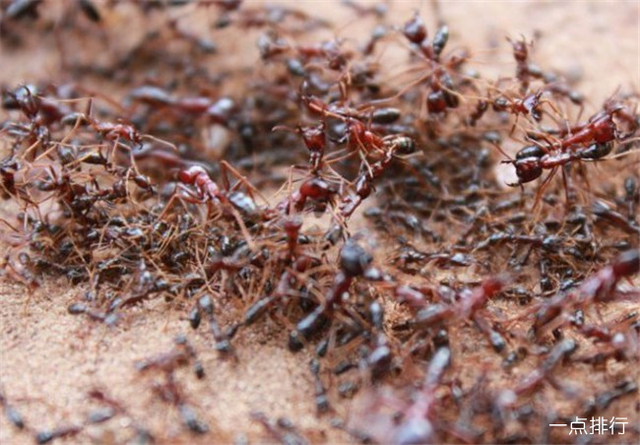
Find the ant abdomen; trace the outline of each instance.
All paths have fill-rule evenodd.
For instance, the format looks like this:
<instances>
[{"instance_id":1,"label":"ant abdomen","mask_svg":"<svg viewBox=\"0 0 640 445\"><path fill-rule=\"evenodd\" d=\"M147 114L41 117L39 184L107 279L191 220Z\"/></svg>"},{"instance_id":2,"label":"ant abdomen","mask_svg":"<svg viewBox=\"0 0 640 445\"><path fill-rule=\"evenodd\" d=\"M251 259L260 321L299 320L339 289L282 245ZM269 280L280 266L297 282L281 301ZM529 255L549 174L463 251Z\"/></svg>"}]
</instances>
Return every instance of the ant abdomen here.
<instances>
[{"instance_id":1,"label":"ant abdomen","mask_svg":"<svg viewBox=\"0 0 640 445\"><path fill-rule=\"evenodd\" d=\"M518 151L516 155L516 159L518 160L532 157L536 158L540 158L548 153L541 147L537 145L530 145L532 146L527 146Z\"/></svg>"},{"instance_id":2,"label":"ant abdomen","mask_svg":"<svg viewBox=\"0 0 640 445\"><path fill-rule=\"evenodd\" d=\"M580 157L584 159L600 159L608 155L612 151L613 147L613 142L608 142L604 143L594 143L590 145L585 149L580 152Z\"/></svg>"}]
</instances>

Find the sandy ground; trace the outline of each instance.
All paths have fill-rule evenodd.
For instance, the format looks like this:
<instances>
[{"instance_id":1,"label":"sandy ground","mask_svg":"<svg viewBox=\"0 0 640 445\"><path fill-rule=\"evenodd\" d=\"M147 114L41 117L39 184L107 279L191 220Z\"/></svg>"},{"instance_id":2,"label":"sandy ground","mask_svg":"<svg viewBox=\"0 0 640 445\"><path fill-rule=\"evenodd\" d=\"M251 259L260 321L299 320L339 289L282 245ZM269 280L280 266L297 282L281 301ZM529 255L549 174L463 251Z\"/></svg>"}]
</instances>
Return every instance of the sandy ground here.
<instances>
[{"instance_id":1,"label":"sandy ground","mask_svg":"<svg viewBox=\"0 0 640 445\"><path fill-rule=\"evenodd\" d=\"M313 381L308 369L311 352L291 354L286 347L286 333L267 322L241 333L235 341L239 361L218 358L205 329L191 335L181 305L157 301L127 312L125 320L112 329L66 313L67 304L79 300L83 288L70 286L63 280L48 281L32 295L20 286L0 277L0 388L13 405L39 430L79 421L90 409L85 393L93 388L101 388L126 404L133 418L144 422L162 443L198 443L199 437L186 434L174 409L158 400L150 389L153 378L139 376L134 367L135 361L170 349L175 335L188 332L200 354L207 374L205 379L197 380L186 370L177 374L189 401L214 432L200 442L230 442L246 438L254 442L273 441L248 415L253 410L261 410L271 417L286 416L314 443L352 441L349 436L331 427L329 421L332 416L316 417L313 396ZM509 70L513 67L506 36L537 36L534 57L548 67L581 79L581 88L596 106L621 85L638 88L640 84L639 2L517 2L483 1L479 2L443 2L440 13L452 30L452 42L472 48L481 70L487 62L497 63ZM16 84L41 78L44 72L55 73L56 66L40 56L47 42L27 52L7 54L0 46L0 82ZM117 443L127 439L126 424L116 419L90 430L87 435L58 441L62 443L88 442ZM417 6L432 24L435 20L430 3L400 2L391 10L401 24ZM17 444L34 442L32 436L13 428L2 415L0 419L0 443ZM334 15L339 11L331 1L307 2L303 5L321 14ZM360 26L351 19L341 17L345 36ZM335 406L340 417L347 417L351 402L344 400ZM245 57L252 61L258 57L252 48Z\"/></svg>"}]
</instances>

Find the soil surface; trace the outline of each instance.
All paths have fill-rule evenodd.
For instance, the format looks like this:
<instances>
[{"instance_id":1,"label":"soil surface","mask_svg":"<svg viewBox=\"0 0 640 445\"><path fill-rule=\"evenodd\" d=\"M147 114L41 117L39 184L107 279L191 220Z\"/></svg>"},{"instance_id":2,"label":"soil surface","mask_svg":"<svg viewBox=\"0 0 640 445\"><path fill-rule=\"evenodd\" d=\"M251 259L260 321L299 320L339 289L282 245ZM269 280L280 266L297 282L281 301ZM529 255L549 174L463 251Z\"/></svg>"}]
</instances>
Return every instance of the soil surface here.
<instances>
[{"instance_id":1,"label":"soil surface","mask_svg":"<svg viewBox=\"0 0 640 445\"><path fill-rule=\"evenodd\" d=\"M273 418L287 416L312 443L348 443L355 439L330 425L330 418L356 416L364 401L338 398L334 384L331 391L336 413L317 417L314 401L313 379L308 365L313 353L307 349L295 354L287 350L287 333L269 320L239 333L234 342L238 360L221 359L211 345L212 340L204 330L191 334L182 304L155 300L126 313L126 319L112 328L67 314L67 305L80 299L84 289L61 279L45 281L42 287L32 292L4 277L0 277L0 387L9 400L33 424L43 429L80 421L90 406L85 394L93 388L108 390L111 396L125 403L132 418L144 421L160 443L224 443L247 440L253 443L274 441L249 414L256 409ZM591 111L622 85L638 90L640 73L639 12L638 2L513 2L494 1L474 2L454 1L440 4L440 16L452 28L451 42L470 48L482 73L512 72L513 64L506 36L535 38L534 59L579 81L580 90L590 99L587 108ZM150 388L153 379L139 376L133 364L142 359L171 349L175 335L188 332L198 350L206 372L205 379L181 378L190 401L213 432L203 438L186 433L176 411L156 398ZM48 41L32 41L18 52L0 48L0 84L15 85L44 79L65 79L55 56L55 43ZM121 443L129 439L119 422L109 422L90 428L87 433L57 443ZM353 35L363 25L330 1L305 2L301 6L336 19L341 35ZM390 10L398 24L403 22L418 8L430 24L436 22L431 2L398 2ZM33 443L33 437L28 433L15 429L4 416L0 417L0 444ZM624 416L638 423L638 393L613 406L607 415ZM558 375L586 388L604 383L594 379L586 365ZM251 64L259 60L254 39L238 40L238 58L230 63ZM640 372L615 363L597 378L616 380L615 376L634 372L637 380ZM129 36L115 36L113 45L127 45L127 39L136 40L135 25ZM456 351L471 357L477 353L470 343L465 351ZM528 364L523 364L514 376L526 375ZM10 213L7 203L1 202L2 214ZM185 369L178 372L179 379L192 371ZM478 357L480 362L490 363L492 358ZM556 394L554 404L562 405ZM98 90L109 86L93 85Z\"/></svg>"}]
</instances>

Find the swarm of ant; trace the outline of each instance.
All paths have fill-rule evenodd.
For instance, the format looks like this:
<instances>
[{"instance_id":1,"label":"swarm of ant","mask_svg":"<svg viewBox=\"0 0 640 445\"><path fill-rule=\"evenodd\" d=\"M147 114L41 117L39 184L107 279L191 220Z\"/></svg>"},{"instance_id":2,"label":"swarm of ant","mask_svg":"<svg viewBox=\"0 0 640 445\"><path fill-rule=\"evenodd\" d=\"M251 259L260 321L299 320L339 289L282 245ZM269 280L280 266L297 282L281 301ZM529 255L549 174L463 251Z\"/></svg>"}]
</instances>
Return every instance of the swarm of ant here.
<instances>
[{"instance_id":1,"label":"swarm of ant","mask_svg":"<svg viewBox=\"0 0 640 445\"><path fill-rule=\"evenodd\" d=\"M635 94L614 93L593 115L585 116L583 96L556 74L541 69L530 58L531 43L522 38L509 39L516 67L513 78L492 81L468 68L469 52L450 48L447 25L429 31L419 14L401 19L385 16L385 7L343 2L359 16L375 16L380 23L365 41L334 39L302 44L317 31L331 30L331 24L292 8L246 5L239 1L66 2L63 22L53 31L39 17L50 4L35 0L3 1L3 45L19 47L27 32L68 36L94 26L99 35L110 22L104 17L123 7L156 23L136 45L101 62L83 59L63 44L62 61L74 82L1 86L4 117L0 123L3 245L8 246L1 263L4 274L32 291L50 276L62 276L86 290L67 312L118 329L129 309L159 298L178 306L191 329L208 329L221 359L235 359L234 335L270 319L289 332L287 348L293 353L305 348L315 351L311 364L318 415L331 415L339 398L354 398L352 415L332 422L359 441L384 443L485 442L549 442L556 439L549 424L613 412L637 420L639 414L606 410L625 397L638 397L637 371L619 375L596 394L558 377L564 368L589 367L602 374L609 361L626 363L629 371L640 365L639 290L631 279L639 271L638 169L628 170L622 184L602 178L596 170L612 171L633 156L640 118ZM186 335L170 351L135 363L140 375L158 375L153 387L159 398L177 410L187 431L204 436L211 430L198 416L174 371L192 365L196 379L208 375ZM218 29L257 30L261 63L249 70L226 67L215 43L187 30L174 13L185 8L216 10ZM45 431L32 427L7 394L0 397L6 416L16 428L32 430L38 444L83 433L87 426L128 414L126 404L95 388L87 397L103 407L88 414L85 422ZM292 422L257 412L252 416L276 440L286 443L309 442ZM404 70L390 81L377 56L390 48L403 55ZM97 77L117 83L118 99L82 84ZM137 420L130 420L138 443L152 442L155 436ZM507 163L517 179L509 184L496 176L496 165ZM640 437L639 424L628 423L624 441ZM569 409L550 410L550 400L569 400ZM513 157L502 147L516 143L521 147ZM494 360L474 361L475 348ZM529 373L515 372L525 362Z\"/></svg>"}]
</instances>

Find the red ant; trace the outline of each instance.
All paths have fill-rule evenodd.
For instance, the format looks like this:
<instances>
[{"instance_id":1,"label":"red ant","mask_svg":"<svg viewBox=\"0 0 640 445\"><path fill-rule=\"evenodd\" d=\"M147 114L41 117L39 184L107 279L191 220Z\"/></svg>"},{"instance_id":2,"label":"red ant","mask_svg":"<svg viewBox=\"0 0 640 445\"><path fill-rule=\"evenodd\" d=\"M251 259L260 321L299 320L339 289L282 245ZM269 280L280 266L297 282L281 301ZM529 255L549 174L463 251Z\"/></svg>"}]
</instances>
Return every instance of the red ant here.
<instances>
[{"instance_id":1,"label":"red ant","mask_svg":"<svg viewBox=\"0 0 640 445\"><path fill-rule=\"evenodd\" d=\"M133 125L122 123L102 122L92 118L89 114L79 113L69 113L60 120L64 124L70 124L72 125L78 123L81 125L90 125L99 133L104 137L109 140L118 142L121 139L131 142L139 146L142 139L139 133Z\"/></svg>"},{"instance_id":2,"label":"red ant","mask_svg":"<svg viewBox=\"0 0 640 445\"><path fill-rule=\"evenodd\" d=\"M575 352L578 346L574 340L570 339L564 339L557 343L551 350L539 366L532 371L518 383L514 389L506 389L499 392L494 402L498 412L502 413L507 408L512 407L517 400L519 396L530 393L540 386L547 379L552 380L551 374L556 367ZM558 386L557 382L553 382L554 386ZM572 392L574 390L566 390Z\"/></svg>"},{"instance_id":3,"label":"red ant","mask_svg":"<svg viewBox=\"0 0 640 445\"><path fill-rule=\"evenodd\" d=\"M136 363L136 369L143 374L155 371L161 371L164 375L166 380L165 384L156 388L163 395L171 396L167 400L177 406L183 418L184 423L193 431L197 433L201 433L206 432L206 426L195 421L193 426L189 420L192 416L183 415L183 406L187 406L182 402L178 387L175 381L174 374L175 370L188 364L193 363L195 375L199 379L204 378L205 372L194 348L185 336L181 335L176 337L174 341L175 347L170 351ZM195 428L197 422L202 428Z\"/></svg>"},{"instance_id":4,"label":"red ant","mask_svg":"<svg viewBox=\"0 0 640 445\"><path fill-rule=\"evenodd\" d=\"M199 298L196 308L194 308L197 312L191 314L190 316L192 320L192 328L195 324L196 329L200 321L200 312L203 312L207 317L209 321L209 326L216 342L216 350L223 354L235 353L228 337L222 331L216 319L214 312L214 304L212 298L208 293Z\"/></svg>"},{"instance_id":5,"label":"red ant","mask_svg":"<svg viewBox=\"0 0 640 445\"><path fill-rule=\"evenodd\" d=\"M2 391L0 391L0 406L2 406L5 412L5 416L9 422L19 429L24 429L26 425L22 414L11 405Z\"/></svg>"},{"instance_id":6,"label":"red ant","mask_svg":"<svg viewBox=\"0 0 640 445\"><path fill-rule=\"evenodd\" d=\"M294 210L299 212L303 210L308 199L323 203L330 201L333 196L338 193L338 188L334 185L317 176L313 176L310 178L305 180L301 185L284 203L280 204L280 208L284 208L285 212L288 213L291 211L290 206L293 205Z\"/></svg>"},{"instance_id":7,"label":"red ant","mask_svg":"<svg viewBox=\"0 0 640 445\"><path fill-rule=\"evenodd\" d=\"M260 423L267 431L270 435L281 443L284 443L292 445L309 445L309 441L295 428L291 421L283 417L278 418L275 423L267 417L264 413L257 411L252 411L250 414L252 419L253 419Z\"/></svg>"},{"instance_id":8,"label":"red ant","mask_svg":"<svg viewBox=\"0 0 640 445\"><path fill-rule=\"evenodd\" d=\"M534 120L539 122L542 118L542 115L540 110L541 98L545 90L540 90L521 99L511 99L504 97L500 97L494 100L493 104L493 109L497 111L504 111L509 109L510 113L516 115L520 114L525 115L530 115Z\"/></svg>"},{"instance_id":9,"label":"red ant","mask_svg":"<svg viewBox=\"0 0 640 445\"><path fill-rule=\"evenodd\" d=\"M623 278L637 274L640 269L640 253L636 250L631 250L622 254L611 263L585 279L576 289L565 293L560 293L548 301L541 304L535 314L534 331L538 337L549 331L559 327L570 321L570 317L566 316L566 311L576 307L582 307L589 303L604 301L608 301L614 298L616 284Z\"/></svg>"},{"instance_id":10,"label":"red ant","mask_svg":"<svg viewBox=\"0 0 640 445\"><path fill-rule=\"evenodd\" d=\"M59 122L63 117L72 111L63 104L39 95L37 88L31 85L26 85L16 89L15 91L5 91L2 100L2 107L6 109L18 109L33 123L40 125L48 125L55 122Z\"/></svg>"},{"instance_id":11,"label":"red ant","mask_svg":"<svg viewBox=\"0 0 640 445\"><path fill-rule=\"evenodd\" d=\"M191 202L198 203L202 203L209 202L216 206L221 204L230 204L234 209L238 209L246 215L251 216L255 216L259 214L259 209L252 197L237 191L225 192L221 191L219 187L210 177L207 171L200 165L194 165L186 169L180 170L178 173L179 188L187 192L191 197L186 199ZM254 188L232 167L226 162L222 160L221 164L225 180L226 182L226 171L230 170L237 175L252 189ZM174 198L178 196L175 192L172 197L165 207L164 214L170 206ZM184 186L191 185L195 187L196 190L195 197L193 192Z\"/></svg>"},{"instance_id":12,"label":"red ant","mask_svg":"<svg viewBox=\"0 0 640 445\"><path fill-rule=\"evenodd\" d=\"M228 98L222 98L217 101L214 101L206 97L198 97L176 98L172 96L166 91L160 88L151 86L143 86L130 91L129 96L132 100L150 105L157 108L163 107L167 107L185 114L200 115L205 115L210 119L223 125L228 123L229 114L235 106L234 102Z\"/></svg>"},{"instance_id":13,"label":"red ant","mask_svg":"<svg viewBox=\"0 0 640 445\"><path fill-rule=\"evenodd\" d=\"M531 42L529 45L523 37L519 40L515 41L508 38L506 39L511 43L513 50L513 56L517 64L516 71L516 78L520 81L522 94L526 92L529 86L531 78L539 78L543 76L539 68L528 62L529 53L528 46L532 46Z\"/></svg>"},{"instance_id":14,"label":"red ant","mask_svg":"<svg viewBox=\"0 0 640 445\"><path fill-rule=\"evenodd\" d=\"M369 153L375 150L380 150L384 145L383 139L372 131L361 121L359 112L348 107L332 103L328 104L316 97L302 93L302 101L311 112L315 114L319 114L324 118L330 117L338 119L345 123L346 129L344 136L338 141L339 143L348 142L350 148L360 150L365 153ZM306 81L302 86L303 91L307 88Z\"/></svg>"},{"instance_id":15,"label":"red ant","mask_svg":"<svg viewBox=\"0 0 640 445\"><path fill-rule=\"evenodd\" d=\"M591 117L587 123L576 127L571 128L569 134L561 140L560 145L561 149L571 149L575 146L582 146L594 143L602 144L626 138L635 132L638 126L637 118L622 104L611 99L606 102L603 110ZM618 122L626 124L626 132L619 129Z\"/></svg>"},{"instance_id":16,"label":"red ant","mask_svg":"<svg viewBox=\"0 0 640 445\"><path fill-rule=\"evenodd\" d=\"M451 364L451 350L447 347L441 347L434 354L429 364L424 377L424 382L420 390L416 392L414 402L402 412L401 419L394 432L393 442L400 444L429 443L437 442L436 431L433 422L437 400L435 392L441 381L445 372Z\"/></svg>"},{"instance_id":17,"label":"red ant","mask_svg":"<svg viewBox=\"0 0 640 445\"><path fill-rule=\"evenodd\" d=\"M413 18L408 21L404 26L403 31L404 36L413 44L418 46L425 57L432 61L438 61L441 54L448 41L449 35L449 31L446 25L441 26L436 32L432 41L427 40L428 35L426 27L419 13L416 11Z\"/></svg>"},{"instance_id":18,"label":"red ant","mask_svg":"<svg viewBox=\"0 0 640 445\"><path fill-rule=\"evenodd\" d=\"M516 159L505 162L514 164L518 178L518 184L508 184L514 186L533 181L541 176L544 170L552 170L551 175L545 179L545 185L550 180L555 171L556 167L567 164L574 160L595 160L602 159L610 153L613 147L613 142L629 136L634 133L637 128L636 118L623 105L610 100L605 105L605 109L595 115L585 124L574 127L561 133L562 139L557 143L548 146L536 145L524 147L516 155ZM614 117L626 123L628 131L620 131Z\"/></svg>"},{"instance_id":19,"label":"red ant","mask_svg":"<svg viewBox=\"0 0 640 445\"><path fill-rule=\"evenodd\" d=\"M333 284L326 296L324 304L320 305L297 324L295 330L290 333L289 340L289 348L293 351L299 351L304 345L301 339L307 339L315 333L326 323L328 319L334 312L334 306L340 303L340 298L344 293L348 291L355 277L361 276L372 269L369 264L373 261L373 257L353 239L348 239L340 253L340 270L335 276Z\"/></svg>"},{"instance_id":20,"label":"red ant","mask_svg":"<svg viewBox=\"0 0 640 445\"><path fill-rule=\"evenodd\" d=\"M293 290L292 287L294 282L298 277L298 275L303 273L312 267L317 265L317 260L307 256L299 256L293 263L290 269L285 270L282 274L274 291L271 295L260 299L251 306L245 313L242 323L244 326L254 324L262 315L264 315L275 302L291 295Z\"/></svg>"},{"instance_id":21,"label":"red ant","mask_svg":"<svg viewBox=\"0 0 640 445\"><path fill-rule=\"evenodd\" d=\"M356 181L356 193L344 198L341 205L341 212L344 217L350 217L358 207L371 193L373 189L373 182L384 173L393 159L396 151L405 151L413 148L413 139L406 137L394 137L384 141L384 144L387 148L384 158L369 166L364 167L366 171L359 176Z\"/></svg>"},{"instance_id":22,"label":"red ant","mask_svg":"<svg viewBox=\"0 0 640 445\"><path fill-rule=\"evenodd\" d=\"M408 325L419 328L428 328L443 323L449 323L461 320L474 320L479 329L488 336L494 349L498 352L504 348L505 342L498 332L494 330L484 317L479 312L486 304L490 298L502 290L505 280L500 278L492 278L486 280L479 286L472 290L465 290L460 295L460 300L452 304L433 304L419 311ZM410 288L403 287L395 291L398 297L409 298L419 304L423 301L415 296Z\"/></svg>"},{"instance_id":23,"label":"red ant","mask_svg":"<svg viewBox=\"0 0 640 445\"><path fill-rule=\"evenodd\" d=\"M272 129L272 131L283 130L292 131L302 136L305 145L310 154L309 162L312 172L315 173L319 170L324 156L326 145L326 136L325 132L327 123L323 122L321 124L313 126L299 126L294 130L291 129L285 126L277 126Z\"/></svg>"}]
</instances>

